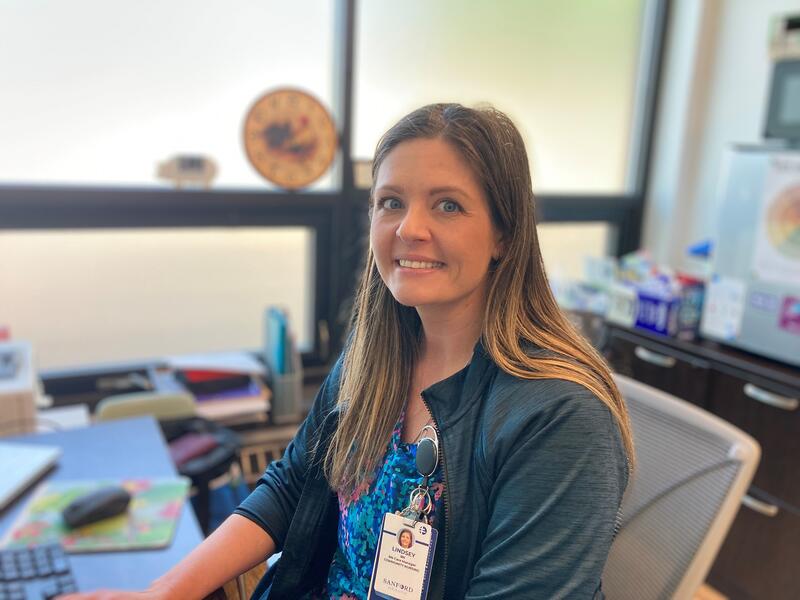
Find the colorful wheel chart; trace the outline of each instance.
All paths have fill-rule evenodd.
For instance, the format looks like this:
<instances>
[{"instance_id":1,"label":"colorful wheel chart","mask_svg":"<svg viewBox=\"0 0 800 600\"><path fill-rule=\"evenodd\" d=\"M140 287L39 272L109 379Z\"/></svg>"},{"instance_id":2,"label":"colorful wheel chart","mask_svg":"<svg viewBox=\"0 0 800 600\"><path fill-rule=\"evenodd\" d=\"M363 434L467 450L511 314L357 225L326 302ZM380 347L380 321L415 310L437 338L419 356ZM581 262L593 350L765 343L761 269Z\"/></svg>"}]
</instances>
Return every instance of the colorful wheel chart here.
<instances>
[{"instance_id":1,"label":"colorful wheel chart","mask_svg":"<svg viewBox=\"0 0 800 600\"><path fill-rule=\"evenodd\" d=\"M772 203L768 210L766 226L769 240L778 252L793 260L800 260L800 185L790 187L782 191Z\"/></svg>"}]
</instances>

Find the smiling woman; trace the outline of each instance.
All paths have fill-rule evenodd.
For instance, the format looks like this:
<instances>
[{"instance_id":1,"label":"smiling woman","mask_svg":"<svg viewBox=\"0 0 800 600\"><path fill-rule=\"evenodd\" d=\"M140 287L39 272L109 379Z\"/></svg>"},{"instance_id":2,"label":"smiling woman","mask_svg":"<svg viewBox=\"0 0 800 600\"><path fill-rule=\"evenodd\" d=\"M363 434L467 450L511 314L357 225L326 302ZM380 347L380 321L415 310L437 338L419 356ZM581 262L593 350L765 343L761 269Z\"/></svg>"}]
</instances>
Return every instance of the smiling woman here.
<instances>
[{"instance_id":1,"label":"smiling woman","mask_svg":"<svg viewBox=\"0 0 800 600\"><path fill-rule=\"evenodd\" d=\"M456 104L428 105L404 117L382 137L375 154L371 200L370 248L356 301L349 344L331 377L330 408L339 418L331 435L314 442L315 454L325 453L325 478L339 496L339 540L324 588L335 597L365 597L373 562L370 534L381 530L380 514L402 509L405 470L395 467L403 442L412 444L431 426L440 441L440 468L430 479L410 477L414 485L430 485L435 491L430 514L445 550L436 550L430 582L431 597L601 597L600 580L633 453L627 411L604 362L567 322L550 293L539 247L528 162L521 136L509 118L494 109L472 110ZM536 548L558 548L541 555Z\"/></svg>"}]
</instances>

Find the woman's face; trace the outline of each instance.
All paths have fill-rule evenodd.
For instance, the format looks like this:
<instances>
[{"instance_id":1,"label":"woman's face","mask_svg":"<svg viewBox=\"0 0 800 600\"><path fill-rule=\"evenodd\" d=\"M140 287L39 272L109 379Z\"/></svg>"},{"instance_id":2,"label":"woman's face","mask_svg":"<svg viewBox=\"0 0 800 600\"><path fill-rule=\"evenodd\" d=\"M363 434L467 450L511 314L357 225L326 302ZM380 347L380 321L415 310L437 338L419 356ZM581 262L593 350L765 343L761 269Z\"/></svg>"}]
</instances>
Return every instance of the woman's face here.
<instances>
[{"instance_id":1,"label":"woman's face","mask_svg":"<svg viewBox=\"0 0 800 600\"><path fill-rule=\"evenodd\" d=\"M404 548L410 548L412 545L412 539L411 535L409 531L406 530L401 532L399 542L400 540L400 545Z\"/></svg>"},{"instance_id":2,"label":"woman's face","mask_svg":"<svg viewBox=\"0 0 800 600\"><path fill-rule=\"evenodd\" d=\"M400 143L387 155L377 171L370 231L371 245L381 277L397 301L407 306L444 308L450 310L468 307L481 308L485 299L488 268L491 259L499 257L500 237L492 223L487 199L474 173L458 152L447 142L441 139L415 139Z\"/></svg>"}]
</instances>

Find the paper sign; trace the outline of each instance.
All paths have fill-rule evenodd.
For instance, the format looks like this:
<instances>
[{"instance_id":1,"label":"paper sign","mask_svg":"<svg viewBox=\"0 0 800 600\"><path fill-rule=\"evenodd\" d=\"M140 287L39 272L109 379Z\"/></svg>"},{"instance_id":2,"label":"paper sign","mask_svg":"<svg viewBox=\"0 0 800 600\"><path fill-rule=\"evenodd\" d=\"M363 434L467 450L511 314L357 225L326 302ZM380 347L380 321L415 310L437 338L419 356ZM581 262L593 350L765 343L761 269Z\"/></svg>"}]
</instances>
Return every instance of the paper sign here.
<instances>
[{"instance_id":1,"label":"paper sign","mask_svg":"<svg viewBox=\"0 0 800 600\"><path fill-rule=\"evenodd\" d=\"M746 286L743 281L737 279L722 277L714 275L707 286L702 328L703 332L717 338L727 340L735 339L739 335L745 307Z\"/></svg>"},{"instance_id":2,"label":"paper sign","mask_svg":"<svg viewBox=\"0 0 800 600\"><path fill-rule=\"evenodd\" d=\"M791 333L800 335L800 298L788 296L784 299L779 322L779 327L783 330Z\"/></svg>"},{"instance_id":3,"label":"paper sign","mask_svg":"<svg viewBox=\"0 0 800 600\"><path fill-rule=\"evenodd\" d=\"M800 156L787 153L777 154L771 159L763 190L757 230L753 266L754 276L760 280L772 282L782 285L800 285Z\"/></svg>"}]
</instances>

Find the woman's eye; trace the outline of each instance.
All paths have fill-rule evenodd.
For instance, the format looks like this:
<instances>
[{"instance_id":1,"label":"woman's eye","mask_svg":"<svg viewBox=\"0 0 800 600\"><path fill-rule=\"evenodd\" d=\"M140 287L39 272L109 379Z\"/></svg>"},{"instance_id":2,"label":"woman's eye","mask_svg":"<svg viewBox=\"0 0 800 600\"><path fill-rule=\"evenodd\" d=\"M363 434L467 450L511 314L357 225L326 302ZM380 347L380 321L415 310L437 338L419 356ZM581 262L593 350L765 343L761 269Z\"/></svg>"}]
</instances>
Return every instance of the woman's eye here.
<instances>
[{"instance_id":1,"label":"woman's eye","mask_svg":"<svg viewBox=\"0 0 800 600\"><path fill-rule=\"evenodd\" d=\"M402 204L399 199L395 198L384 198L379 201L379 207L392 210L398 209L402 207Z\"/></svg>"},{"instance_id":2,"label":"woman's eye","mask_svg":"<svg viewBox=\"0 0 800 600\"><path fill-rule=\"evenodd\" d=\"M443 212L450 213L454 213L459 212L461 208L459 204L452 200L444 200L439 204L440 208Z\"/></svg>"}]
</instances>

